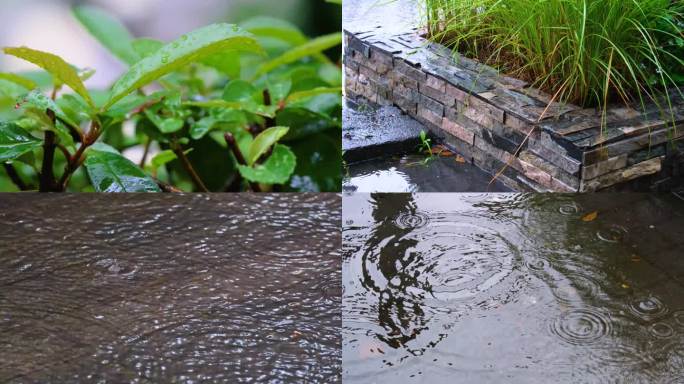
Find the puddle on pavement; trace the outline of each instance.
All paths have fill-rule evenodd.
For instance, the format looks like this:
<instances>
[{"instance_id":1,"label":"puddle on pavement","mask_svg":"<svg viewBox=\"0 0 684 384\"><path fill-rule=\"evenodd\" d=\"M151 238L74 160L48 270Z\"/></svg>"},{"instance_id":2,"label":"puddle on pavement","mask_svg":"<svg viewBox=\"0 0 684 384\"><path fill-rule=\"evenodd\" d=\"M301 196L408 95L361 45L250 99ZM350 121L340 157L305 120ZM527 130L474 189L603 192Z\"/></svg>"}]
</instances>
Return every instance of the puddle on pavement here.
<instances>
[{"instance_id":1,"label":"puddle on pavement","mask_svg":"<svg viewBox=\"0 0 684 384\"><path fill-rule=\"evenodd\" d=\"M572 196L567 195L489 194L423 194L351 194L343 197L343 382L348 383L548 383L603 383L616 382L647 383L684 383L684 250L684 201L672 195L612 194Z\"/></svg>"},{"instance_id":2,"label":"puddle on pavement","mask_svg":"<svg viewBox=\"0 0 684 384\"><path fill-rule=\"evenodd\" d=\"M147 196L143 195L89 195L43 196L22 194L1 196L0 211L0 382L339 382L341 369L341 239L340 234L341 196L333 194Z\"/></svg>"},{"instance_id":3,"label":"puddle on pavement","mask_svg":"<svg viewBox=\"0 0 684 384\"><path fill-rule=\"evenodd\" d=\"M494 192L506 192L511 190L497 180L490 184L492 177L472 164L456 161L456 157L445 157L435 156L431 158L418 154L408 154L381 158L350 164L348 168L348 174L343 181L343 191L348 192L479 192L483 191Z\"/></svg>"}]
</instances>

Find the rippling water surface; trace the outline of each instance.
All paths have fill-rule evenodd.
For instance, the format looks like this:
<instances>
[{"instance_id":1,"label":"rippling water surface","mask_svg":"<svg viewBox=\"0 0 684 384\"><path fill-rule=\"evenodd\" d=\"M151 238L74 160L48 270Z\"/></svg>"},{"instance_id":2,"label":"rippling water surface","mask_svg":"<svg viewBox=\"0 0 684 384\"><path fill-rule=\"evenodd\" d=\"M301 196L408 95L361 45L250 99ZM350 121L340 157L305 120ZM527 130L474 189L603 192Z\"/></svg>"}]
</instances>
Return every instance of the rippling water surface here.
<instances>
[{"instance_id":1,"label":"rippling water surface","mask_svg":"<svg viewBox=\"0 0 684 384\"><path fill-rule=\"evenodd\" d=\"M579 196L507 194L356 194L343 197L343 381L351 383L394 383L403 382L454 383L684 383L684 205L684 201L673 195L608 194Z\"/></svg>"},{"instance_id":2,"label":"rippling water surface","mask_svg":"<svg viewBox=\"0 0 684 384\"><path fill-rule=\"evenodd\" d=\"M335 194L227 195L182 196L110 195L67 196L7 195L0 196L0 382L112 382L339 382L341 369L341 273L340 196Z\"/></svg>"}]
</instances>

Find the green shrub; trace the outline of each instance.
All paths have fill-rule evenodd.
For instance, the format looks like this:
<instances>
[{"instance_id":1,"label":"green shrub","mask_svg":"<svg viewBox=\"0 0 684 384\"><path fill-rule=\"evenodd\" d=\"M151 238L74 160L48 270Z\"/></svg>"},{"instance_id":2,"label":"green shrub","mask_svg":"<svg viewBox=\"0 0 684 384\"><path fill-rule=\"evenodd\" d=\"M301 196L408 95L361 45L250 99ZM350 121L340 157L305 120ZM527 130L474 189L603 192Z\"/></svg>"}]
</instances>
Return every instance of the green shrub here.
<instances>
[{"instance_id":1,"label":"green shrub","mask_svg":"<svg viewBox=\"0 0 684 384\"><path fill-rule=\"evenodd\" d=\"M18 74L0 73L0 159L5 169L0 178L0 190L81 191L239 191L244 190L339 191L341 182L341 69L323 53L340 45L341 33L309 39L290 23L260 16L237 25L213 24L184 35L171 43L133 37L121 23L97 8L77 7L73 13L87 30L130 68L107 90L88 89L84 84L93 71L76 68L58 56L24 47L5 48L4 52L37 65L43 71ZM139 164L134 164L121 153L133 147L144 148L145 155ZM146 155L153 143L161 149L154 157Z\"/></svg>"},{"instance_id":2,"label":"green shrub","mask_svg":"<svg viewBox=\"0 0 684 384\"><path fill-rule=\"evenodd\" d=\"M681 92L676 87L684 84L684 7L681 1L661 0L425 0L431 38L451 46L468 56L476 58L505 72L526 80L556 96L556 100L578 103L584 106L605 106L608 102L637 100L643 103L653 100L671 99L671 92Z\"/></svg>"}]
</instances>

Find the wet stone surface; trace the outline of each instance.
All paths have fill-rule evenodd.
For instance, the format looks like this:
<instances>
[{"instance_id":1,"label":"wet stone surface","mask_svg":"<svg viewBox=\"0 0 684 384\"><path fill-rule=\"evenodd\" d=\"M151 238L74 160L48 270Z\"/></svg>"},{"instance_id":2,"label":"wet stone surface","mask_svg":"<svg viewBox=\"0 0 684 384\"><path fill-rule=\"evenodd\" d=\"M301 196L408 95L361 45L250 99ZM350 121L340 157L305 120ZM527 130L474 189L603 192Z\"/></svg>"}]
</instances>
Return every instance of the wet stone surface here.
<instances>
[{"instance_id":1,"label":"wet stone surface","mask_svg":"<svg viewBox=\"0 0 684 384\"><path fill-rule=\"evenodd\" d=\"M343 110L343 131L342 135L344 156L347 163L414 149L420 141L420 131L427 131L422 124L401 112L397 107L387 106L376 108L364 105L359 105L347 100Z\"/></svg>"},{"instance_id":2,"label":"wet stone surface","mask_svg":"<svg viewBox=\"0 0 684 384\"><path fill-rule=\"evenodd\" d=\"M345 29L354 31L361 30L367 31L382 27L384 31L399 33L415 27L420 22L419 2L416 0L394 0L390 2L384 2L361 0L345 0L343 7L343 24Z\"/></svg>"},{"instance_id":3,"label":"wet stone surface","mask_svg":"<svg viewBox=\"0 0 684 384\"><path fill-rule=\"evenodd\" d=\"M176 196L111 195L70 196L4 195L0 201L0 382L21 383L66 382L340 382L341 367L340 236L341 198L335 194L257 195L244 194Z\"/></svg>"},{"instance_id":4,"label":"wet stone surface","mask_svg":"<svg viewBox=\"0 0 684 384\"><path fill-rule=\"evenodd\" d=\"M684 244L680 231L684 226L684 201L675 195L605 194L587 196L504 194L356 194L343 197L343 381L347 383L551 383L684 383L684 262L681 257Z\"/></svg>"},{"instance_id":5,"label":"wet stone surface","mask_svg":"<svg viewBox=\"0 0 684 384\"><path fill-rule=\"evenodd\" d=\"M435 155L431 158L421 154L403 154L405 155L387 156L362 162L353 163L348 166L348 174L343 180L343 191L348 192L473 192L478 191L501 192L512 191L497 179L491 183L492 176L469 163L456 162L456 157L440 157Z\"/></svg>"}]
</instances>

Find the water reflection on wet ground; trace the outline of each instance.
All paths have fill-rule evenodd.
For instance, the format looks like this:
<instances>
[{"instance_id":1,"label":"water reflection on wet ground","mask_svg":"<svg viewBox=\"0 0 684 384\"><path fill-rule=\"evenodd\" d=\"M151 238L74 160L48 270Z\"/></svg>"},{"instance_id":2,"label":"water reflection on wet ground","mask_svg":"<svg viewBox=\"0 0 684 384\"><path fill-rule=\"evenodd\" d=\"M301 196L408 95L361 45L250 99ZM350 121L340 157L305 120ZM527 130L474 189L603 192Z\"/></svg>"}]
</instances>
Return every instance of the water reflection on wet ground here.
<instances>
[{"instance_id":1,"label":"water reflection on wet ground","mask_svg":"<svg viewBox=\"0 0 684 384\"><path fill-rule=\"evenodd\" d=\"M435 156L431 158L418 154L405 154L407 155L392 156L355 163L349 165L349 175L343 179L343 191L348 192L477 192L483 191L494 192L506 192L511 190L499 181L495 180L490 184L492 176L469 163L456 161L457 157L443 157Z\"/></svg>"},{"instance_id":2,"label":"water reflection on wet ground","mask_svg":"<svg viewBox=\"0 0 684 384\"><path fill-rule=\"evenodd\" d=\"M0 382L339 382L341 369L341 276L340 237L341 197L335 194L227 195L182 196L110 195L67 196L7 195L0 196Z\"/></svg>"},{"instance_id":3,"label":"water reflection on wet ground","mask_svg":"<svg viewBox=\"0 0 684 384\"><path fill-rule=\"evenodd\" d=\"M614 383L684 383L684 236L684 201L674 195L608 194L579 196L508 194L356 194L343 197L343 382L354 383L424 382L429 383Z\"/></svg>"}]
</instances>

